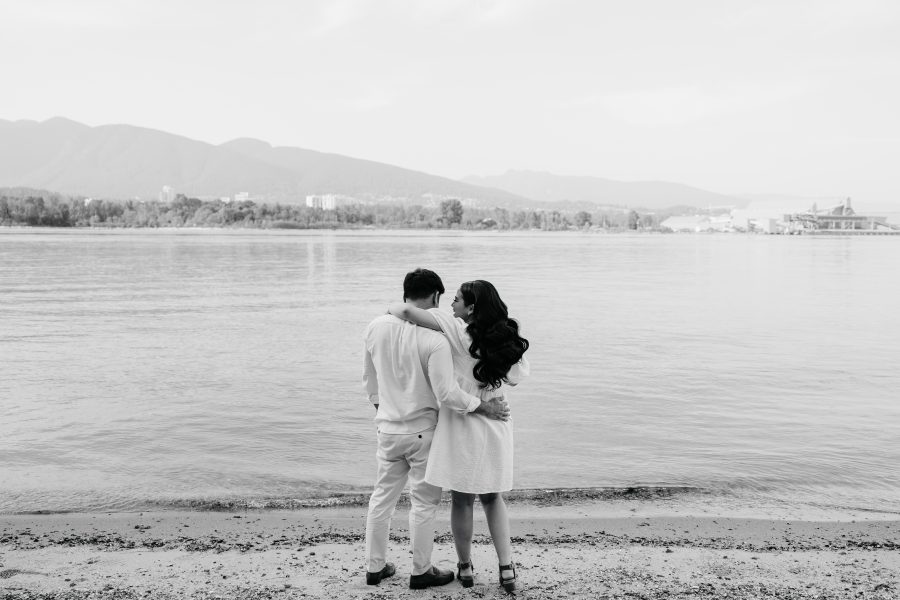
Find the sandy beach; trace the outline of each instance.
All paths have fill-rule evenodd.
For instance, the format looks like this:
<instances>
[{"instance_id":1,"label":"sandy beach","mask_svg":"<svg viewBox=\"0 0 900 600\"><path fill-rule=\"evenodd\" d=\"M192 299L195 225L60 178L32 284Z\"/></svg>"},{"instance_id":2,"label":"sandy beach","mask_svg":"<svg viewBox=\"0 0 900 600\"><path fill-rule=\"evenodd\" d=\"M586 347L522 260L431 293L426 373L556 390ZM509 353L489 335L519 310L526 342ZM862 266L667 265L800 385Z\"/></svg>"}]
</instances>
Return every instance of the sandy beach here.
<instances>
[{"instance_id":1,"label":"sandy beach","mask_svg":"<svg viewBox=\"0 0 900 600\"><path fill-rule=\"evenodd\" d=\"M407 589L410 565L405 507L398 508L392 532L391 559L398 573L375 587L364 584L364 506L342 506L292 510L176 511L1 516L0 521L0 597L17 599L80 598L471 598L501 598L507 595L497 584L496 559L482 518L476 520L476 586L466 591L456 582L421 592ZM861 513L793 515L790 509L771 511L769 517L711 502L684 503L665 499L608 501L551 498L510 503L513 535L521 589L516 596L527 598L868 598L900 598L900 519L895 514ZM439 567L455 568L455 557L449 530L449 508L442 505L433 560Z\"/></svg>"}]
</instances>

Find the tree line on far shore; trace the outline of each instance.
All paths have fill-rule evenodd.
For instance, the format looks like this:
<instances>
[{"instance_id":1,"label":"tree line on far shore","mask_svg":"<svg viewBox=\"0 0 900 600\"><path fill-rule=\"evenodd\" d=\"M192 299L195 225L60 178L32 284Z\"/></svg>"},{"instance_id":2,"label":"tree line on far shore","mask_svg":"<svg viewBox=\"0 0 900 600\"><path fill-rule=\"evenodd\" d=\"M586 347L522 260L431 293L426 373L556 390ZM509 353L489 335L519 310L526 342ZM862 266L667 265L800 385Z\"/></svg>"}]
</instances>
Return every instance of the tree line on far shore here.
<instances>
[{"instance_id":1,"label":"tree line on far shore","mask_svg":"<svg viewBox=\"0 0 900 600\"><path fill-rule=\"evenodd\" d=\"M642 215L633 210L614 209L592 212L584 211L487 209L466 207L457 199L444 200L438 205L398 204L350 204L339 206L332 210L295 205L258 203L251 201L229 202L191 198L179 194L173 202L131 200L123 201L75 198L52 193L28 194L2 193L0 197L0 225L11 226L156 228L163 227L202 227L296 229L353 228L373 227L378 228L443 229L528 229L551 230L582 229L595 227L612 230L657 229L660 221L669 216L658 213Z\"/></svg>"}]
</instances>

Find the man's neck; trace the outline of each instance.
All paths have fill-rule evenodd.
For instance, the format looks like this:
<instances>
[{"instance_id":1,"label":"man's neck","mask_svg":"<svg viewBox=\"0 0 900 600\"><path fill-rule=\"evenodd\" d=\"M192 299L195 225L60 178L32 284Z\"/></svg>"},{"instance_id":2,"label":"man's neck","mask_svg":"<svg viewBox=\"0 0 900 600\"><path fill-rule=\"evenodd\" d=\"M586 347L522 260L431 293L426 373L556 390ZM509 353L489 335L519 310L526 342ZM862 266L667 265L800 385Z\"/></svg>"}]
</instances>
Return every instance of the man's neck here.
<instances>
[{"instance_id":1,"label":"man's neck","mask_svg":"<svg viewBox=\"0 0 900 600\"><path fill-rule=\"evenodd\" d=\"M407 302L420 309L427 310L435 307L432 297L427 299L409 300Z\"/></svg>"}]
</instances>

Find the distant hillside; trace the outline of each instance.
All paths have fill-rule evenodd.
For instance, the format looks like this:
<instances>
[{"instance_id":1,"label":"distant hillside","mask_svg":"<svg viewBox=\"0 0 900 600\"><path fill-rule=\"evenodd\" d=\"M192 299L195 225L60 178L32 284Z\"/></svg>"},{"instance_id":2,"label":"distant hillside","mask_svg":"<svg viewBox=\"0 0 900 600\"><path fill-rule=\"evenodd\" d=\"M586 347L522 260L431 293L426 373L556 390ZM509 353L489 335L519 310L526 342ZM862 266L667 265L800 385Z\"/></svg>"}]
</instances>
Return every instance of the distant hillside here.
<instances>
[{"instance_id":1,"label":"distant hillside","mask_svg":"<svg viewBox=\"0 0 900 600\"><path fill-rule=\"evenodd\" d=\"M126 125L109 125L90 127L64 118L55 118L42 122L0 120L0 186L52 189L62 193L116 199L140 197L155 199L164 185L172 186L177 192L196 197L232 196L241 191L267 202L302 203L307 194L369 195L374 198L390 196L424 204L429 194L473 199L477 204L514 206L527 201L509 192L482 187L385 164L297 148L273 147L263 141L244 139L236 140L218 146L159 131Z\"/></svg>"},{"instance_id":2,"label":"distant hillside","mask_svg":"<svg viewBox=\"0 0 900 600\"><path fill-rule=\"evenodd\" d=\"M713 206L743 206L748 202L744 199L715 193L677 183L663 182L624 182L585 176L561 176L543 172L521 171L509 171L503 175L482 177L472 176L464 178L467 183L500 189L544 203L563 203L568 206L585 204L605 206L622 206L655 210L678 206L704 207Z\"/></svg>"},{"instance_id":3,"label":"distant hillside","mask_svg":"<svg viewBox=\"0 0 900 600\"><path fill-rule=\"evenodd\" d=\"M31 197L38 198L64 200L74 199L70 196L49 190L26 187L0 187L0 197L23 199Z\"/></svg>"}]
</instances>

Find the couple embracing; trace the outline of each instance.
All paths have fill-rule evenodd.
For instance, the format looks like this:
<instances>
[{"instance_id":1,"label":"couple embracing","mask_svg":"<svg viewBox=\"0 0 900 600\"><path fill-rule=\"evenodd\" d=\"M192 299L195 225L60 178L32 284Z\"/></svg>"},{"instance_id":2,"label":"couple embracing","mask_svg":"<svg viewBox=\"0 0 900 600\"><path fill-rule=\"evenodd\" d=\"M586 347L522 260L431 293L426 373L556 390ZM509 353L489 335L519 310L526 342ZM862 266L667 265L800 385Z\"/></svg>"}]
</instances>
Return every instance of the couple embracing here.
<instances>
[{"instance_id":1,"label":"couple embracing","mask_svg":"<svg viewBox=\"0 0 900 600\"><path fill-rule=\"evenodd\" d=\"M512 489L513 467L513 432L504 390L529 374L524 353L529 347L493 285L480 279L462 284L453 299L451 315L436 308L445 289L439 275L424 268L407 273L403 286L404 302L391 306L388 314L373 320L366 329L364 383L369 399L375 405L378 434L376 479L368 510L366 527L367 583L374 586L395 573L395 565L386 561L390 523L398 498L408 482L410 489L409 528L413 559L409 588L420 589L447 584L455 578L453 572L434 567L431 560L435 529L434 521L443 488L451 489L451 528L458 557L457 577L465 588L475 584L471 555L475 495L479 496L499 561L499 582L509 593L516 589L516 573L512 557L508 513L501 493Z\"/></svg>"}]
</instances>

